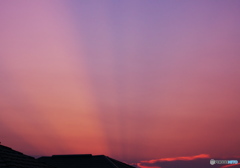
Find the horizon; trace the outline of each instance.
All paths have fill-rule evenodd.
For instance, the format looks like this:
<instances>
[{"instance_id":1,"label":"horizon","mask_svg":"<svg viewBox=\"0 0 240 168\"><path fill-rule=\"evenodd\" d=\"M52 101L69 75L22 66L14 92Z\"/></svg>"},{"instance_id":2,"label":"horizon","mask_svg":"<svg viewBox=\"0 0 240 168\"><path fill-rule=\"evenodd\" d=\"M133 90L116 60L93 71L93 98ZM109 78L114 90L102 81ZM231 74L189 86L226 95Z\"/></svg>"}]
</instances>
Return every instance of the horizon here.
<instances>
[{"instance_id":1,"label":"horizon","mask_svg":"<svg viewBox=\"0 0 240 168\"><path fill-rule=\"evenodd\" d=\"M240 124L239 120L240 116L240 56L240 1L236 0L227 1L223 0L182 0L162 1L126 0L117 1L107 0L100 1L94 0L55 0L17 1L0 0L0 7L0 141L5 145L31 156L41 156L57 154L79 154L89 153L95 155L102 154L124 162L137 164L143 168L172 168L184 160L185 166L195 160L197 165L213 158L238 158L240 154L240 136L239 132Z\"/></svg>"}]
</instances>

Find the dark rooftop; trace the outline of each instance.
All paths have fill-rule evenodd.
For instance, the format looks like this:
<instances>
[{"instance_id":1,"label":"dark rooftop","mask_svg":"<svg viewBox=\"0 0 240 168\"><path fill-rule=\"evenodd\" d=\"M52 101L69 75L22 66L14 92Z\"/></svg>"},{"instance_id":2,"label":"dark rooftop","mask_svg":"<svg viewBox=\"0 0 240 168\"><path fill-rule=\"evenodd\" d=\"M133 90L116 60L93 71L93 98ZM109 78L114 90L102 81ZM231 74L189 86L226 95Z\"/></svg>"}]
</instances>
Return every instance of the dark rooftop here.
<instances>
[{"instance_id":1,"label":"dark rooftop","mask_svg":"<svg viewBox=\"0 0 240 168\"><path fill-rule=\"evenodd\" d=\"M77 155L55 155L48 157L47 156L41 157L37 159L34 158L23 154L23 153L16 151L8 147L1 145L0 146L0 168L134 168L134 167L125 163L116 160L104 155L79 154Z\"/></svg>"},{"instance_id":2,"label":"dark rooftop","mask_svg":"<svg viewBox=\"0 0 240 168\"><path fill-rule=\"evenodd\" d=\"M134 167L122 162L116 160L111 158L104 155L97 155L86 154L82 155L54 155L50 157L42 157L38 158L39 161L44 163L47 164L54 166L58 168L86 168L84 167L91 168L134 168Z\"/></svg>"},{"instance_id":3,"label":"dark rooftop","mask_svg":"<svg viewBox=\"0 0 240 168\"><path fill-rule=\"evenodd\" d=\"M39 162L39 161L32 157L25 155L22 153L16 151L8 147L1 145L0 146L0 168L53 168L51 167Z\"/></svg>"}]
</instances>

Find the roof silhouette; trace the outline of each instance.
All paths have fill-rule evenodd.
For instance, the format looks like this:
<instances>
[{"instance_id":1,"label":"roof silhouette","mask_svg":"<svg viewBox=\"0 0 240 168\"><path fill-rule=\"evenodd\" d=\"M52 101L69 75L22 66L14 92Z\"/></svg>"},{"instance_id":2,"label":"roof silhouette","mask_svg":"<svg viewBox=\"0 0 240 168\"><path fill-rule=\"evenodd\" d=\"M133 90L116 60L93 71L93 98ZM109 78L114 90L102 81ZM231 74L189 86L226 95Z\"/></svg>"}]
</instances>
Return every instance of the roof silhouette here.
<instances>
[{"instance_id":1,"label":"roof silhouette","mask_svg":"<svg viewBox=\"0 0 240 168\"><path fill-rule=\"evenodd\" d=\"M134 168L134 167L125 163L116 160L104 155L79 154L77 155L55 155L48 157L44 156L37 159L34 158L30 156L25 155L22 153L14 150L8 147L4 146L0 144L0 168L86 168L84 167L91 168Z\"/></svg>"},{"instance_id":2,"label":"roof silhouette","mask_svg":"<svg viewBox=\"0 0 240 168\"><path fill-rule=\"evenodd\" d=\"M25 155L24 154L14 150L8 147L4 146L0 144L0 168L52 168L52 166L49 166L39 162L39 161L32 157Z\"/></svg>"},{"instance_id":3,"label":"roof silhouette","mask_svg":"<svg viewBox=\"0 0 240 168\"><path fill-rule=\"evenodd\" d=\"M58 168L80 168L84 167L91 168L134 168L134 167L122 162L116 160L104 155L97 155L85 154L83 155L54 155L50 157L42 157L38 158L38 160L46 164L48 164L54 166Z\"/></svg>"}]
</instances>

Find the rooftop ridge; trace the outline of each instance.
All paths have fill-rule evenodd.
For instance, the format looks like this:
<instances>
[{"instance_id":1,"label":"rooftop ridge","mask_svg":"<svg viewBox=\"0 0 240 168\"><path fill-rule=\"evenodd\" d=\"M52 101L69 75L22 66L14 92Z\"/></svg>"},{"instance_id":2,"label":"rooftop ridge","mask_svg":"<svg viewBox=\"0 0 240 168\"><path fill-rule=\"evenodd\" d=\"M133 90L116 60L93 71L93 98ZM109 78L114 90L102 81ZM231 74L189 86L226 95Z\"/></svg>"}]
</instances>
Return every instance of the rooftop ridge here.
<instances>
[{"instance_id":1,"label":"rooftop ridge","mask_svg":"<svg viewBox=\"0 0 240 168\"><path fill-rule=\"evenodd\" d=\"M111 164L116 168L117 168L119 167L115 165L109 158L110 157L105 156L105 157L110 163Z\"/></svg>"},{"instance_id":2,"label":"rooftop ridge","mask_svg":"<svg viewBox=\"0 0 240 168\"><path fill-rule=\"evenodd\" d=\"M130 167L135 168L135 167L124 162L116 160L116 159L111 158L107 156L105 157L108 157L109 160L116 162L119 164L124 165Z\"/></svg>"},{"instance_id":3,"label":"rooftop ridge","mask_svg":"<svg viewBox=\"0 0 240 168\"><path fill-rule=\"evenodd\" d=\"M0 145L0 150L2 148L4 150L10 150L15 153L16 153L30 157L32 157L27 155L26 155L21 152L15 150L9 147L2 145Z\"/></svg>"},{"instance_id":4,"label":"rooftop ridge","mask_svg":"<svg viewBox=\"0 0 240 168\"><path fill-rule=\"evenodd\" d=\"M0 143L0 147L5 147L3 148L14 150L12 148L5 146L1 144Z\"/></svg>"}]
</instances>

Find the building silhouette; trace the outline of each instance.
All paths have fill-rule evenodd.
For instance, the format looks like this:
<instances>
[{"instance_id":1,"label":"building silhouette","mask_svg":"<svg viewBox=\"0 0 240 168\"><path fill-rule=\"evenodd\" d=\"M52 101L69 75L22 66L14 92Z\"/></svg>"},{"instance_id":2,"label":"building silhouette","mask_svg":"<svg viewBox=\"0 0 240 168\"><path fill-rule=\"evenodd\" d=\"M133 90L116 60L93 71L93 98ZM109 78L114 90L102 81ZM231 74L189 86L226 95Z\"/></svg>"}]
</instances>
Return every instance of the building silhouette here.
<instances>
[{"instance_id":1,"label":"building silhouette","mask_svg":"<svg viewBox=\"0 0 240 168\"><path fill-rule=\"evenodd\" d=\"M44 156L37 159L34 158L30 156L25 155L22 153L14 150L8 147L4 146L0 144L0 168L134 168L134 167L125 163L116 160L104 155L78 154L80 155L62 155Z\"/></svg>"},{"instance_id":2,"label":"building silhouette","mask_svg":"<svg viewBox=\"0 0 240 168\"><path fill-rule=\"evenodd\" d=\"M25 155L22 153L14 150L8 147L1 145L0 146L0 168L53 168L53 167L40 162L36 159L32 157Z\"/></svg>"},{"instance_id":3,"label":"building silhouette","mask_svg":"<svg viewBox=\"0 0 240 168\"><path fill-rule=\"evenodd\" d=\"M82 155L54 155L50 157L41 157L37 159L43 163L60 168L104 168L134 168L134 167L122 162L116 160L104 155L96 155L86 154Z\"/></svg>"}]
</instances>

